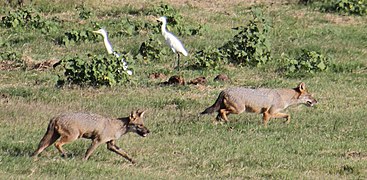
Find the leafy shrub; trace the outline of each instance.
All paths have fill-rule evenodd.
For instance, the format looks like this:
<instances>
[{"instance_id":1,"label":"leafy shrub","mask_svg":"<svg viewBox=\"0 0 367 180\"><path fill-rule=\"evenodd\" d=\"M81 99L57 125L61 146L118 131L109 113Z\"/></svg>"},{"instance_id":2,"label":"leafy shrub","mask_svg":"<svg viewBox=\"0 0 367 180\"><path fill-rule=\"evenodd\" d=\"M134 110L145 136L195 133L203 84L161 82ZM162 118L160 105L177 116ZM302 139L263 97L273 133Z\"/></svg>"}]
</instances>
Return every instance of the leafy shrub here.
<instances>
[{"instance_id":1,"label":"leafy shrub","mask_svg":"<svg viewBox=\"0 0 367 180\"><path fill-rule=\"evenodd\" d=\"M2 25L8 28L13 28L21 26L25 26L31 22L34 21L34 17L31 14L31 10L27 9L19 9L15 11L9 11L6 16L5 15L2 19Z\"/></svg>"},{"instance_id":2,"label":"leafy shrub","mask_svg":"<svg viewBox=\"0 0 367 180\"><path fill-rule=\"evenodd\" d=\"M96 41L97 35L91 32L93 31L90 30L70 30L72 31L65 32L64 36L60 37L59 38L59 44L63 45L68 46L72 44L83 42L88 42L92 41L92 42Z\"/></svg>"},{"instance_id":3,"label":"leafy shrub","mask_svg":"<svg viewBox=\"0 0 367 180\"><path fill-rule=\"evenodd\" d=\"M131 21L130 19L126 18L125 20L121 20L118 24L116 24L119 30L119 31L114 34L111 35L111 37L117 36L119 37L123 37L137 35L139 34L139 31L140 27L144 27L144 25L142 21Z\"/></svg>"},{"instance_id":4,"label":"leafy shrub","mask_svg":"<svg viewBox=\"0 0 367 180\"><path fill-rule=\"evenodd\" d=\"M3 37L0 37L0 47L9 47L10 45L9 41L4 39Z\"/></svg>"},{"instance_id":5,"label":"leafy shrub","mask_svg":"<svg viewBox=\"0 0 367 180\"><path fill-rule=\"evenodd\" d=\"M39 14L35 13L32 9L22 8L23 9L18 9L15 11L9 11L6 16L2 17L1 23L3 27L12 28L23 28L39 29L45 32L48 32L57 30L58 25L56 21L48 20L43 19Z\"/></svg>"},{"instance_id":6,"label":"leafy shrub","mask_svg":"<svg viewBox=\"0 0 367 180\"><path fill-rule=\"evenodd\" d=\"M178 35L183 36L190 36L201 35L204 29L203 28L201 25L196 26L198 27L187 26L183 27L184 26L177 26L177 29L176 27L178 34Z\"/></svg>"},{"instance_id":7,"label":"leafy shrub","mask_svg":"<svg viewBox=\"0 0 367 180\"><path fill-rule=\"evenodd\" d=\"M318 72L325 71L329 68L330 64L330 58L320 53L315 51L311 51L303 49L299 56L295 58L283 57L285 59L283 59L285 64L284 69L286 73L286 74L290 75L298 73L305 74L313 73Z\"/></svg>"},{"instance_id":8,"label":"leafy shrub","mask_svg":"<svg viewBox=\"0 0 367 180\"><path fill-rule=\"evenodd\" d=\"M183 36L188 35L188 36L195 35L200 35L203 29L201 25L199 25L196 27L192 26L184 25L184 21L185 22L179 12L171 6L167 4L162 3L158 6L155 6L151 9L146 12L146 15L152 15L157 17L162 16L166 16L167 20L167 29L172 29L171 31L177 32L178 37L179 36ZM160 32L160 25L154 27L155 31L156 32Z\"/></svg>"},{"instance_id":9,"label":"leafy shrub","mask_svg":"<svg viewBox=\"0 0 367 180\"><path fill-rule=\"evenodd\" d=\"M84 5L79 5L81 6L77 6L76 8L79 13L79 18L81 19L85 19L83 20L88 19L92 16L92 11L85 7Z\"/></svg>"},{"instance_id":10,"label":"leafy shrub","mask_svg":"<svg viewBox=\"0 0 367 180\"><path fill-rule=\"evenodd\" d=\"M18 53L10 51L6 51L4 52L0 52L0 61L18 61L22 58L21 57Z\"/></svg>"},{"instance_id":11,"label":"leafy shrub","mask_svg":"<svg viewBox=\"0 0 367 180\"><path fill-rule=\"evenodd\" d=\"M310 5L314 6L322 11L329 12L338 12L344 14L363 15L367 15L367 0L328 0L318 1L314 0L309 3L306 4L312 4Z\"/></svg>"},{"instance_id":12,"label":"leafy shrub","mask_svg":"<svg viewBox=\"0 0 367 180\"><path fill-rule=\"evenodd\" d=\"M116 21L110 22L108 26L112 26L118 29L119 31L112 33L111 32L111 37L123 37L137 35L141 32L153 31L155 33L159 33L159 31L160 29L155 25L151 23L146 22L146 21L134 19L127 18L125 19L121 19L118 21Z\"/></svg>"},{"instance_id":13,"label":"leafy shrub","mask_svg":"<svg viewBox=\"0 0 367 180\"><path fill-rule=\"evenodd\" d=\"M143 61L160 61L162 58L166 53L165 49L163 47L163 43L155 36L153 35L149 37L149 39L142 43L139 49L139 53L140 57Z\"/></svg>"},{"instance_id":14,"label":"leafy shrub","mask_svg":"<svg viewBox=\"0 0 367 180\"><path fill-rule=\"evenodd\" d=\"M82 58L77 56L75 57L67 58L62 61L62 66L64 69L64 73L61 75L59 75L57 85L62 86L66 84L73 84L83 86L92 86L96 87L103 86L111 86L127 82L129 80L129 76L123 68L123 63L120 58L124 58L125 61L129 61L131 59L129 55L125 54L117 58L112 55L108 55L104 56L100 55L96 56L89 55L87 59Z\"/></svg>"},{"instance_id":15,"label":"leafy shrub","mask_svg":"<svg viewBox=\"0 0 367 180\"><path fill-rule=\"evenodd\" d=\"M233 37L234 38L219 48L222 54L231 62L238 64L242 64L254 66L259 66L266 63L267 61L271 60L271 49L269 40L268 35L270 28L269 23L262 13L260 9L256 8L252 10L253 19L250 22L248 26L245 27L241 26L234 29L239 30L239 33Z\"/></svg>"},{"instance_id":16,"label":"leafy shrub","mask_svg":"<svg viewBox=\"0 0 367 180\"><path fill-rule=\"evenodd\" d=\"M25 69L26 67L26 66L25 62L21 59L21 55L16 52L10 51L2 51L4 52L0 52L0 63L2 63L6 68L11 69L17 68L21 68ZM6 64L3 64L4 63Z\"/></svg>"},{"instance_id":17,"label":"leafy shrub","mask_svg":"<svg viewBox=\"0 0 367 180\"><path fill-rule=\"evenodd\" d=\"M210 47L208 47L203 50L198 50L194 56L194 63L193 67L197 69L205 69L203 68L212 69L218 69L223 62L224 62L223 58L224 58L220 51L217 49Z\"/></svg>"},{"instance_id":18,"label":"leafy shrub","mask_svg":"<svg viewBox=\"0 0 367 180\"><path fill-rule=\"evenodd\" d=\"M182 17L178 12L178 11L171 6L170 5L161 3L159 6L155 6L151 9L146 12L146 15L152 15L158 17L163 15L167 17L167 19L169 22L168 24L173 27L180 24L181 21L182 23Z\"/></svg>"},{"instance_id":19,"label":"leafy shrub","mask_svg":"<svg viewBox=\"0 0 367 180\"><path fill-rule=\"evenodd\" d=\"M232 38L229 42L225 43L222 47L217 48L207 47L206 49L197 51L194 57L194 68L206 68L215 69L219 67L221 63L227 62L231 62L237 64L242 64L254 66L259 66L266 63L267 61L271 60L270 45L268 38L268 34L270 29L269 23L263 15L260 9L252 9L253 18L248 26L242 26L233 29L240 31L239 33Z\"/></svg>"},{"instance_id":20,"label":"leafy shrub","mask_svg":"<svg viewBox=\"0 0 367 180\"><path fill-rule=\"evenodd\" d=\"M348 14L362 15L366 15L367 13L367 0L337 0L335 3L335 7L336 11Z\"/></svg>"}]
</instances>

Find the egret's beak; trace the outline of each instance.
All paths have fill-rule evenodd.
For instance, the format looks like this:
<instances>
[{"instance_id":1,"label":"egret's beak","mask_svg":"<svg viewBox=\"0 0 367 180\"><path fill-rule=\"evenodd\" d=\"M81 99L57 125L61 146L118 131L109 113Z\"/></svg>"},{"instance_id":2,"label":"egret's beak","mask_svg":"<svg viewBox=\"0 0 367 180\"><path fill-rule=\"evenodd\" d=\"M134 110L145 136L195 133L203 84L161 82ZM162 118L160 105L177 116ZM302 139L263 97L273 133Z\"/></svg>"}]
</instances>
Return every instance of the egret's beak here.
<instances>
[{"instance_id":1,"label":"egret's beak","mask_svg":"<svg viewBox=\"0 0 367 180\"><path fill-rule=\"evenodd\" d=\"M163 22L158 18L156 18L157 23L158 22Z\"/></svg>"},{"instance_id":2,"label":"egret's beak","mask_svg":"<svg viewBox=\"0 0 367 180\"><path fill-rule=\"evenodd\" d=\"M99 33L99 31L91 31L94 33Z\"/></svg>"}]
</instances>

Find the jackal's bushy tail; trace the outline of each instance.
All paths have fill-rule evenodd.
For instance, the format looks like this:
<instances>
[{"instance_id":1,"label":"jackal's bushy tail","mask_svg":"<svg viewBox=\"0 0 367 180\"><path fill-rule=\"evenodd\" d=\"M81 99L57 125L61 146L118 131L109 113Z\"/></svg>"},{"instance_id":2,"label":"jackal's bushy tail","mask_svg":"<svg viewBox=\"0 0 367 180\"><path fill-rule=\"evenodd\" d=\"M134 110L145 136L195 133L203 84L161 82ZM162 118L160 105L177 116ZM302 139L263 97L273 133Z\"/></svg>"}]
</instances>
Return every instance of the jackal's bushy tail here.
<instances>
[{"instance_id":1,"label":"jackal's bushy tail","mask_svg":"<svg viewBox=\"0 0 367 180\"><path fill-rule=\"evenodd\" d=\"M55 118L51 120L48 126L47 130L45 134L41 140L38 146L38 149L30 156L36 156L40 153L46 148L55 142L60 136L61 135L57 132L55 130L56 119Z\"/></svg>"},{"instance_id":2,"label":"jackal's bushy tail","mask_svg":"<svg viewBox=\"0 0 367 180\"><path fill-rule=\"evenodd\" d=\"M219 95L215 103L211 106L207 108L202 112L199 114L207 114L212 113L219 110L223 101L224 97L224 92L222 91Z\"/></svg>"}]
</instances>

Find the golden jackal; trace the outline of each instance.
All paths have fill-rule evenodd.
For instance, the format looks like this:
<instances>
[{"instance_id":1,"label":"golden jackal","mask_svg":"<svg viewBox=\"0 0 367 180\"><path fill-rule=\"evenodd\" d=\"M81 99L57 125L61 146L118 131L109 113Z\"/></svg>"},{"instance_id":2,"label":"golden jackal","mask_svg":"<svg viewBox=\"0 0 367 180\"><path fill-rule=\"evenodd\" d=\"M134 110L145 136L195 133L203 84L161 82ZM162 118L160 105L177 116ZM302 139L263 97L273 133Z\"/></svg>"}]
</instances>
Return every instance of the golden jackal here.
<instances>
[{"instance_id":1,"label":"golden jackal","mask_svg":"<svg viewBox=\"0 0 367 180\"><path fill-rule=\"evenodd\" d=\"M229 122L228 121L227 115L232 114L239 114L245 111L247 112L262 113L263 115L263 122L266 127L270 118L286 118L288 124L290 121L290 114L281 113L281 111L292 105L301 104L305 104L309 106L312 106L317 103L317 100L310 94L306 91L305 83L301 82L296 88L290 89L268 89L264 88L254 89L240 87L230 88L222 91L214 104L206 109L200 114L205 114L209 113L218 112L217 118L218 122L222 118L225 122Z\"/></svg>"},{"instance_id":2,"label":"golden jackal","mask_svg":"<svg viewBox=\"0 0 367 180\"><path fill-rule=\"evenodd\" d=\"M106 143L108 149L122 156L134 164L136 162L125 152L117 146L116 147L115 141L123 135L129 132L134 132L145 138L150 131L144 126L143 117L144 111L140 112L139 111L133 112L132 111L129 117L112 119L113 118L107 118L96 114L88 113L66 113L58 116L51 119L48 126L47 131L40 142L37 150L31 156L36 156L41 153L44 149L53 144L56 140L60 138L55 144L56 147L63 156L67 156L66 155L62 147L65 144L80 138L92 139L92 142L85 155L84 160L87 160L95 149L102 143Z\"/></svg>"}]
</instances>

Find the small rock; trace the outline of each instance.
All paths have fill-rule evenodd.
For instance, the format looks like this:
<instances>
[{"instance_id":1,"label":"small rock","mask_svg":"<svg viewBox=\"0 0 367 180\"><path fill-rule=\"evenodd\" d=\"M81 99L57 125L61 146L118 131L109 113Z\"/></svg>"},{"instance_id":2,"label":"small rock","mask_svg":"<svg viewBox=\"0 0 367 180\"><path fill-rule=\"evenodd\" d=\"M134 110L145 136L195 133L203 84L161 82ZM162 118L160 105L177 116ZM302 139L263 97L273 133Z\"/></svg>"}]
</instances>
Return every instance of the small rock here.
<instances>
[{"instance_id":1,"label":"small rock","mask_svg":"<svg viewBox=\"0 0 367 180\"><path fill-rule=\"evenodd\" d=\"M168 81L163 83L165 85L185 85L185 81L183 77L176 75L172 76L171 76Z\"/></svg>"},{"instance_id":2,"label":"small rock","mask_svg":"<svg viewBox=\"0 0 367 180\"><path fill-rule=\"evenodd\" d=\"M199 85L197 84L203 85L207 83L207 81L205 77L203 75L202 77L198 77L190 81L189 84L190 84Z\"/></svg>"},{"instance_id":3,"label":"small rock","mask_svg":"<svg viewBox=\"0 0 367 180\"><path fill-rule=\"evenodd\" d=\"M214 79L214 81L220 81L225 82L230 80L228 76L225 74L221 74L217 75Z\"/></svg>"}]
</instances>

